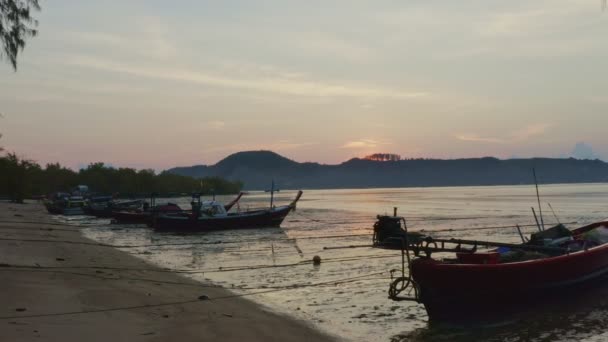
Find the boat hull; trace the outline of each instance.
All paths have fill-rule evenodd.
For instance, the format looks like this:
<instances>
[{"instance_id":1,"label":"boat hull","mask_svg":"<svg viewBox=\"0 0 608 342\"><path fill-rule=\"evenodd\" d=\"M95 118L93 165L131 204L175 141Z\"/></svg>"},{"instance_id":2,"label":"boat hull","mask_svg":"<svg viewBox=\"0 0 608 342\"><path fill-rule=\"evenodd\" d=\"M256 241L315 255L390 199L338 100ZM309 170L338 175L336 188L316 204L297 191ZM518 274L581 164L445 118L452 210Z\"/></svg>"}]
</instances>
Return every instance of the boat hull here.
<instances>
[{"instance_id":1,"label":"boat hull","mask_svg":"<svg viewBox=\"0 0 608 342\"><path fill-rule=\"evenodd\" d=\"M161 205L155 206L152 210L146 211L131 211L125 210L112 212L113 222L119 224L145 224L151 227L153 216L164 213L179 213L184 211L177 205L172 203L168 203Z\"/></svg>"},{"instance_id":2,"label":"boat hull","mask_svg":"<svg viewBox=\"0 0 608 342\"><path fill-rule=\"evenodd\" d=\"M493 323L515 319L526 311L532 311L537 307L557 298L575 295L580 287L590 286L599 281L604 281L604 276L608 274L608 245L602 245L588 250L544 259L511 263L478 265L466 264L447 264L431 259L419 258L412 262L412 276L417 284L419 292L419 302L424 303L431 322L464 323Z\"/></svg>"},{"instance_id":3,"label":"boat hull","mask_svg":"<svg viewBox=\"0 0 608 342\"><path fill-rule=\"evenodd\" d=\"M45 206L48 212L53 215L61 215L68 216L81 215L85 215L85 211L82 207L76 206L78 207L65 207L57 205L53 203L45 203Z\"/></svg>"},{"instance_id":4,"label":"boat hull","mask_svg":"<svg viewBox=\"0 0 608 342\"><path fill-rule=\"evenodd\" d=\"M111 217L113 218L113 222L119 224L152 224L152 214L149 212L139 212L117 211L113 211Z\"/></svg>"},{"instance_id":5,"label":"boat hull","mask_svg":"<svg viewBox=\"0 0 608 342\"><path fill-rule=\"evenodd\" d=\"M91 207L86 207L84 211L85 211L85 214L99 218L109 218L113 217L113 213L111 209L109 208L100 209Z\"/></svg>"},{"instance_id":6,"label":"boat hull","mask_svg":"<svg viewBox=\"0 0 608 342\"><path fill-rule=\"evenodd\" d=\"M220 230L243 229L263 228L272 227L279 227L292 208L291 205L271 210L263 210L245 213L237 213L219 217L203 217L197 218L187 215L159 215L154 217L152 226L157 230L162 231L196 232Z\"/></svg>"},{"instance_id":7,"label":"boat hull","mask_svg":"<svg viewBox=\"0 0 608 342\"><path fill-rule=\"evenodd\" d=\"M49 214L56 215L60 215L63 213L61 208L51 203L44 203L45 207L47 210Z\"/></svg>"}]
</instances>

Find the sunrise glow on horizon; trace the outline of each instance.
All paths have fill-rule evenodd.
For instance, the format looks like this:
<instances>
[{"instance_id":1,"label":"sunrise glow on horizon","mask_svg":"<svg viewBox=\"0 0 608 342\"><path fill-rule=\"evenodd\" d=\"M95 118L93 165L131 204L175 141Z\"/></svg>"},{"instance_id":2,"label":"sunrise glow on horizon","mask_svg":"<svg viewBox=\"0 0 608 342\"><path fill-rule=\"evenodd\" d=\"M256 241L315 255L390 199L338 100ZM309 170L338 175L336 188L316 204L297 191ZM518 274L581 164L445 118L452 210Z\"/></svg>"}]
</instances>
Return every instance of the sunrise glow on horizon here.
<instances>
[{"instance_id":1,"label":"sunrise glow on horizon","mask_svg":"<svg viewBox=\"0 0 608 342\"><path fill-rule=\"evenodd\" d=\"M265 1L184 1L177 3L158 1L130 1L79 2L61 0L41 2L38 36L27 41L16 72L4 60L0 66L0 146L41 163L58 162L76 169L98 160L116 166L159 169L200 164L213 164L236 151L271 150L295 161L334 164L376 153L395 153L405 158L528 157L574 157L608 159L608 142L604 131L608 124L608 80L604 71L608 57L608 16L595 1L582 0L522 1L417 1L401 2L325 1L301 2Z\"/></svg>"}]
</instances>

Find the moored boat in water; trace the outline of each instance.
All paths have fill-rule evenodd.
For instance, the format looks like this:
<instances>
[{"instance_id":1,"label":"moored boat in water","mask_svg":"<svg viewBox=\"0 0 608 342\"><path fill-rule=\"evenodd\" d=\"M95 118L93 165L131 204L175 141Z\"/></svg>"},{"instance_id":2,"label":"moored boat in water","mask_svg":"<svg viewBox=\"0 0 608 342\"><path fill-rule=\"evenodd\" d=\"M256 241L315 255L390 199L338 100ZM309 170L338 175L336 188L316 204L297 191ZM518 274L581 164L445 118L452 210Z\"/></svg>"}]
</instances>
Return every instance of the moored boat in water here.
<instances>
[{"instance_id":1,"label":"moored boat in water","mask_svg":"<svg viewBox=\"0 0 608 342\"><path fill-rule=\"evenodd\" d=\"M188 213L168 214L159 214L154 216L152 225L156 230L163 231L200 232L216 230L279 227L285 218L291 211L295 209L297 203L302 195L302 191L299 191L294 199L290 204L278 207L272 206L269 208L242 212L228 213L224 206L215 201L197 201L193 200L192 205L192 212Z\"/></svg>"},{"instance_id":2,"label":"moored boat in water","mask_svg":"<svg viewBox=\"0 0 608 342\"><path fill-rule=\"evenodd\" d=\"M134 210L122 210L112 211L111 218L112 216L112 222L118 224L151 224L152 217L155 213L178 212L183 211L181 207L174 203L169 203L154 205L150 207Z\"/></svg>"},{"instance_id":3,"label":"moored boat in water","mask_svg":"<svg viewBox=\"0 0 608 342\"><path fill-rule=\"evenodd\" d=\"M113 212L118 211L135 211L141 208L144 202L143 200L127 200L119 201L113 200L112 196L99 196L95 197L92 197L87 200L87 205L85 208L85 214L93 216L100 218L110 218L113 216Z\"/></svg>"},{"instance_id":4,"label":"moored boat in water","mask_svg":"<svg viewBox=\"0 0 608 342\"><path fill-rule=\"evenodd\" d=\"M68 193L63 193L59 192L54 194L50 199L43 202L47 210L50 214L57 215L84 215L84 207L86 206L86 202L84 198L80 196L72 196Z\"/></svg>"},{"instance_id":5,"label":"moored boat in water","mask_svg":"<svg viewBox=\"0 0 608 342\"><path fill-rule=\"evenodd\" d=\"M151 200L151 205L137 210L116 210L112 212L113 223L122 224L145 224L149 226L152 226L154 216L166 214L186 213L189 212L184 210L176 204L170 202L162 204L156 204L154 196ZM244 193L239 193L237 197L223 207L225 211L229 211L232 207L238 203L243 194Z\"/></svg>"},{"instance_id":6,"label":"moored boat in water","mask_svg":"<svg viewBox=\"0 0 608 342\"><path fill-rule=\"evenodd\" d=\"M533 311L548 301L558 301L562 298L575 296L587 286L603 283L608 273L608 221L597 222L571 231L560 225L543 231L539 225L539 232L531 235L531 239L520 244L452 239L439 239L417 233L408 233L406 228L398 229L404 220L399 217L380 216L375 228L374 246L401 250L404 264L402 276L392 280L388 296L395 300L412 300L423 304L428 314L430 322L443 322L461 324L495 323L518 319L526 312ZM433 253L455 253L455 257L435 258ZM399 296L408 290L414 295ZM480 247L496 247L482 251Z\"/></svg>"}]
</instances>

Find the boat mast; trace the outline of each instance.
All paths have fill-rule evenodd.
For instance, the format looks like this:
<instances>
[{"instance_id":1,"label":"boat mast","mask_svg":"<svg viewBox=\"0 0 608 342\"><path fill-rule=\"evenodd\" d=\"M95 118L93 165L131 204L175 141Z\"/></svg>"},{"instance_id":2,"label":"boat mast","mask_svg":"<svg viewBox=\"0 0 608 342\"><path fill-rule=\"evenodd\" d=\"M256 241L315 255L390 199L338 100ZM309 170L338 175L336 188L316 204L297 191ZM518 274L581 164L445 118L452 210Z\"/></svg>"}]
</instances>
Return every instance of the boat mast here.
<instances>
[{"instance_id":1,"label":"boat mast","mask_svg":"<svg viewBox=\"0 0 608 342\"><path fill-rule=\"evenodd\" d=\"M545 230L545 229L542 212L542 207L541 205L539 191L537 178L535 170L535 168L533 168L533 173L536 189L537 199L539 207L539 212L541 223L542 229Z\"/></svg>"},{"instance_id":2,"label":"boat mast","mask_svg":"<svg viewBox=\"0 0 608 342\"><path fill-rule=\"evenodd\" d=\"M548 205L550 208L554 216L558 223L558 224L562 224L561 223L555 212L550 203L548 203Z\"/></svg>"},{"instance_id":3,"label":"boat mast","mask_svg":"<svg viewBox=\"0 0 608 342\"><path fill-rule=\"evenodd\" d=\"M274 188L275 185L274 180L275 179L272 179L270 193L271 193L270 204L270 209L274 208L273 207Z\"/></svg>"}]
</instances>

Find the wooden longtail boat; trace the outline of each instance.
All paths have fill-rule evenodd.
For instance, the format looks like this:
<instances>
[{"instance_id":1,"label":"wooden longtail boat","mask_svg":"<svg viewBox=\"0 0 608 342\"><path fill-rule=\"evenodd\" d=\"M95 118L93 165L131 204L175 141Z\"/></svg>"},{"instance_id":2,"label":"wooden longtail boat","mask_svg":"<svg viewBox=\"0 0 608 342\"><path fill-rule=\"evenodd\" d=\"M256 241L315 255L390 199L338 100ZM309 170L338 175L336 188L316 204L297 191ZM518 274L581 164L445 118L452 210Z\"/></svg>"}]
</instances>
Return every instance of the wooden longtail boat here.
<instances>
[{"instance_id":1,"label":"wooden longtail boat","mask_svg":"<svg viewBox=\"0 0 608 342\"><path fill-rule=\"evenodd\" d=\"M109 218L113 217L113 212L122 211L135 211L141 208L143 204L143 200L114 201L111 196L100 196L98 197L89 198L87 205L84 209L86 214L92 216L100 218Z\"/></svg>"},{"instance_id":2,"label":"wooden longtail boat","mask_svg":"<svg viewBox=\"0 0 608 342\"><path fill-rule=\"evenodd\" d=\"M193 209L191 213L171 214L163 214L155 215L153 221L153 226L157 231L199 232L215 230L279 227L285 218L295 207L303 192L299 191L296 197L290 204L277 207L272 206L268 209L264 209L233 213L227 213L222 206L213 201L205 202L193 202Z\"/></svg>"},{"instance_id":3,"label":"wooden longtail boat","mask_svg":"<svg viewBox=\"0 0 608 342\"><path fill-rule=\"evenodd\" d=\"M397 235L394 224L389 237L376 226L375 246L402 250L404 265L411 251L415 255L409 263L409 276L404 266L402 276L393 280L389 292L391 298L397 300L413 300L423 304L428 314L430 322L443 322L460 324L495 323L518 319L526 312L534 311L546 303L558 301L566 297L571 297L593 285L608 283L604 275L608 274L608 221L601 221L570 231L560 225L532 235L530 240L521 244L512 244L449 239L437 239L404 231ZM435 259L430 255L435 252L456 252L456 258ZM415 296L402 297L398 294L409 288ZM476 249L481 246L494 246L499 248L481 252ZM464 244L473 247L468 249L463 248ZM390 226L381 224L382 228ZM448 244L456 245L450 248Z\"/></svg>"},{"instance_id":4,"label":"wooden longtail boat","mask_svg":"<svg viewBox=\"0 0 608 342\"><path fill-rule=\"evenodd\" d=\"M57 215L84 215L84 208L86 204L85 200L79 196L72 196L67 193L55 193L50 200L46 200L43 202L47 210L50 214Z\"/></svg>"},{"instance_id":5,"label":"wooden longtail boat","mask_svg":"<svg viewBox=\"0 0 608 342\"><path fill-rule=\"evenodd\" d=\"M145 224L152 227L153 220L153 216L174 213L183 213L187 212L177 205L178 204L170 203L155 205L153 198L152 203L152 207L146 210L125 210L113 211L112 215L113 219L113 223L122 224ZM223 206L225 211L229 211L232 207L238 203L243 194L244 193L239 193L237 197L227 204Z\"/></svg>"},{"instance_id":6,"label":"wooden longtail boat","mask_svg":"<svg viewBox=\"0 0 608 342\"><path fill-rule=\"evenodd\" d=\"M120 224L151 224L152 220L152 216L156 213L179 212L183 211L177 204L171 203L164 203L166 204L155 205L151 208L146 210L127 210L113 211L112 213L113 223Z\"/></svg>"}]
</instances>

